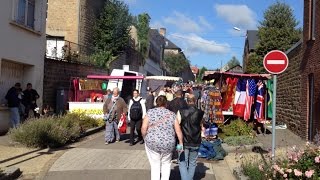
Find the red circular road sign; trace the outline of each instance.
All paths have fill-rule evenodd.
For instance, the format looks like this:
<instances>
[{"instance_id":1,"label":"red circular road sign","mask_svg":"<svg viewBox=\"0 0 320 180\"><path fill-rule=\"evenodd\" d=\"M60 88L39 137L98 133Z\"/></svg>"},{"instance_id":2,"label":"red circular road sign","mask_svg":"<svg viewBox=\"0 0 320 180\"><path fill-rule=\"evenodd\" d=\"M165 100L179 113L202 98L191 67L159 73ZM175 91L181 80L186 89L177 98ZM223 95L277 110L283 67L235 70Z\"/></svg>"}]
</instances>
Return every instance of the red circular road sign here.
<instances>
[{"instance_id":1,"label":"red circular road sign","mask_svg":"<svg viewBox=\"0 0 320 180\"><path fill-rule=\"evenodd\" d=\"M263 62L264 67L269 73L274 74L279 74L283 72L287 69L289 62L287 55L283 52L278 50L272 50L264 57Z\"/></svg>"}]
</instances>

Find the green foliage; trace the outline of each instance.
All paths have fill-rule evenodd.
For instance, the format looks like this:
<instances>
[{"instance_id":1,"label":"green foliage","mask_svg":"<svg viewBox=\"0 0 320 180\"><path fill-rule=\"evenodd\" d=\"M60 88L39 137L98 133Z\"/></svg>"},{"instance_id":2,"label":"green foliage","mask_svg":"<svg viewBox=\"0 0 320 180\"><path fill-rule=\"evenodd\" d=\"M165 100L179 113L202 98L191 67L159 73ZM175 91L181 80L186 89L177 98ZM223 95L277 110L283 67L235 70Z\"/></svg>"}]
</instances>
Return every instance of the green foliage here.
<instances>
[{"instance_id":1,"label":"green foliage","mask_svg":"<svg viewBox=\"0 0 320 180\"><path fill-rule=\"evenodd\" d=\"M251 145L257 143L257 140L255 138L248 136L230 136L223 139L223 141L229 145L234 146L247 145Z\"/></svg>"},{"instance_id":2,"label":"green foliage","mask_svg":"<svg viewBox=\"0 0 320 180\"><path fill-rule=\"evenodd\" d=\"M248 62L246 66L246 73L266 73L266 69L265 71L263 64L263 59L260 55L259 57L255 52L253 54L252 52L249 56Z\"/></svg>"},{"instance_id":3,"label":"green foliage","mask_svg":"<svg viewBox=\"0 0 320 180\"><path fill-rule=\"evenodd\" d=\"M205 67L203 67L199 70L199 74L197 78L197 82L202 82L202 76L204 75L205 71L209 70Z\"/></svg>"},{"instance_id":4,"label":"green foliage","mask_svg":"<svg viewBox=\"0 0 320 180\"><path fill-rule=\"evenodd\" d=\"M240 119L239 119L232 121L230 124L220 127L222 130L222 137L235 136L246 136L253 137L253 129L252 125L248 125L247 123Z\"/></svg>"},{"instance_id":5,"label":"green foliage","mask_svg":"<svg viewBox=\"0 0 320 180\"><path fill-rule=\"evenodd\" d=\"M31 119L29 120L18 128L10 130L11 137L13 140L25 145L29 147L58 147L64 145L66 142L71 141L80 136L80 128L75 120L71 121L63 121L59 119L52 117L47 117L49 118Z\"/></svg>"},{"instance_id":6,"label":"green foliage","mask_svg":"<svg viewBox=\"0 0 320 180\"><path fill-rule=\"evenodd\" d=\"M259 41L257 45L255 50L257 57L252 57L252 61L249 67L251 73L264 73L263 62L263 58L269 51L274 50L280 50L285 52L287 50L297 42L299 41L301 34L301 30L297 28L298 22L294 16L293 11L290 6L279 1L269 7L264 13L264 18L262 22L260 22L260 26L258 27L258 31Z\"/></svg>"},{"instance_id":7,"label":"green foliage","mask_svg":"<svg viewBox=\"0 0 320 180\"><path fill-rule=\"evenodd\" d=\"M62 117L62 120L66 120L66 122L69 122L71 120L75 121L76 120L78 121L81 131L83 131L83 132L88 129L96 127L99 127L99 122L95 119L86 115L85 113L69 113Z\"/></svg>"},{"instance_id":8,"label":"green foliage","mask_svg":"<svg viewBox=\"0 0 320 180\"><path fill-rule=\"evenodd\" d=\"M147 13L143 13L138 15L137 23L137 27L138 33L137 31L139 46L139 51L145 58L147 55L149 44L149 27L150 17Z\"/></svg>"},{"instance_id":9,"label":"green foliage","mask_svg":"<svg viewBox=\"0 0 320 180\"><path fill-rule=\"evenodd\" d=\"M238 59L234 56L228 61L227 66L228 64L228 68L232 68L238 65L240 65L240 63Z\"/></svg>"},{"instance_id":10,"label":"green foliage","mask_svg":"<svg viewBox=\"0 0 320 180\"><path fill-rule=\"evenodd\" d=\"M112 55L110 51L96 51L92 56L91 54L91 58L95 65L103 68L108 68L108 62L109 62L113 59Z\"/></svg>"},{"instance_id":11,"label":"green foliage","mask_svg":"<svg viewBox=\"0 0 320 180\"><path fill-rule=\"evenodd\" d=\"M64 145L69 142L75 141L82 133L90 128L97 127L101 126L101 122L82 114L71 113L64 116L56 117L45 117L37 119L31 119L22 124L16 129L10 129L10 135L13 140L29 147L59 147Z\"/></svg>"},{"instance_id":12,"label":"green foliage","mask_svg":"<svg viewBox=\"0 0 320 180\"><path fill-rule=\"evenodd\" d=\"M259 169L259 165L260 163L255 160L246 160L242 162L241 166L243 174L247 176L249 179L250 180L265 180L266 178L264 174Z\"/></svg>"},{"instance_id":13,"label":"green foliage","mask_svg":"<svg viewBox=\"0 0 320 180\"><path fill-rule=\"evenodd\" d=\"M182 53L174 54L175 53L165 54L164 60L166 67L169 71L171 75L176 76L180 76L183 71L189 66L190 66L190 64L188 60L186 58Z\"/></svg>"},{"instance_id":14,"label":"green foliage","mask_svg":"<svg viewBox=\"0 0 320 180\"><path fill-rule=\"evenodd\" d=\"M133 18L129 12L128 6L122 1L116 0L107 0L104 9L96 23L94 27L93 38L94 36L94 42L95 46L98 51L105 51L110 52L112 56L116 56L123 51L128 44L130 35L130 25L132 25ZM106 63L101 63L104 64Z\"/></svg>"}]
</instances>

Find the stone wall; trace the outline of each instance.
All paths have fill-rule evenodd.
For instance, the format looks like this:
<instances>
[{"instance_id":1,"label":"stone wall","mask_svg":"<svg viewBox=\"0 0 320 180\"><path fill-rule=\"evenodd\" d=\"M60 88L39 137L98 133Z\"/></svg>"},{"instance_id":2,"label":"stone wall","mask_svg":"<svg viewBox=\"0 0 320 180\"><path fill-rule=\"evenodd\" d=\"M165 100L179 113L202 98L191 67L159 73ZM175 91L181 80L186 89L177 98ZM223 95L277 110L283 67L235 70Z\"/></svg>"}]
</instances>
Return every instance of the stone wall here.
<instances>
[{"instance_id":1,"label":"stone wall","mask_svg":"<svg viewBox=\"0 0 320 180\"><path fill-rule=\"evenodd\" d=\"M105 3L106 0L81 0L80 3L80 14L79 21L80 19L79 28L79 40L78 44L84 45L84 46L93 48L93 29L97 19L99 18L100 14L103 10Z\"/></svg>"},{"instance_id":2,"label":"stone wall","mask_svg":"<svg viewBox=\"0 0 320 180\"><path fill-rule=\"evenodd\" d=\"M301 86L301 81L300 66L302 58L301 49L301 44L293 50L287 55L289 59L289 64L287 69L283 74L278 75L277 90L277 121L286 123L289 129L304 138L305 130L305 126L306 122L301 119Z\"/></svg>"},{"instance_id":3,"label":"stone wall","mask_svg":"<svg viewBox=\"0 0 320 180\"><path fill-rule=\"evenodd\" d=\"M48 35L57 36L61 36L65 37L65 40L70 41L76 43L78 43L78 39L79 9L79 5L78 0L67 0L69 1L61 0L49 0L48 3L47 15L46 32Z\"/></svg>"},{"instance_id":4,"label":"stone wall","mask_svg":"<svg viewBox=\"0 0 320 180\"><path fill-rule=\"evenodd\" d=\"M85 77L90 74L103 75L110 74L107 70L99 68L92 66L83 65L79 64L60 61L49 59L45 59L44 66L44 72L43 95L43 103L55 108L56 106L56 92L58 87L61 87L68 91L71 86L72 86L71 82L71 78L74 77Z\"/></svg>"}]
</instances>

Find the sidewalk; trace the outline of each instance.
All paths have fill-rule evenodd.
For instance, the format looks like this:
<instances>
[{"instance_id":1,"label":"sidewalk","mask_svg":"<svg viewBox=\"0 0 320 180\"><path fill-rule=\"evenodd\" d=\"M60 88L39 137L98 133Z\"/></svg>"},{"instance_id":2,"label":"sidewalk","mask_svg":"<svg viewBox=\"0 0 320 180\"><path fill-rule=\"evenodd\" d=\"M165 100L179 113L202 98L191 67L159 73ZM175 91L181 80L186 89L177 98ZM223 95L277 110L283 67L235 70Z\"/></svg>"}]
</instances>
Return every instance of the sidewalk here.
<instances>
[{"instance_id":1,"label":"sidewalk","mask_svg":"<svg viewBox=\"0 0 320 180\"><path fill-rule=\"evenodd\" d=\"M144 149L144 145L137 144L133 146L129 146L129 143L125 140L120 142L107 145L104 144L104 135L102 131L96 138L84 143L77 147L69 150L56 160L47 173L44 178L45 180L66 179L70 180L77 179L77 180L94 179L98 180L101 179L119 180L123 179L138 180L150 180L150 166ZM226 161L213 162L203 161L199 161L196 171L195 179L210 180L218 179L219 180L233 180L234 178ZM179 170L177 164L172 164L171 179L176 180L180 179ZM219 172L216 175L215 172Z\"/></svg>"}]
</instances>

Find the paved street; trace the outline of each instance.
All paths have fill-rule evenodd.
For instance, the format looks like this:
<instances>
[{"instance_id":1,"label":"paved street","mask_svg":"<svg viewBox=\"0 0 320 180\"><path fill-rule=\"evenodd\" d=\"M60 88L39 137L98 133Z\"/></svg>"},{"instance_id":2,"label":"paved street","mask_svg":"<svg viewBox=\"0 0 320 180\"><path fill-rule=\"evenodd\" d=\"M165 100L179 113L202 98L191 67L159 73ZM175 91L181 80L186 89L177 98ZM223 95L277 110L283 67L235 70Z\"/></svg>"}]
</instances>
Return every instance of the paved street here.
<instances>
[{"instance_id":1,"label":"paved street","mask_svg":"<svg viewBox=\"0 0 320 180\"><path fill-rule=\"evenodd\" d=\"M144 150L144 145L137 144L131 148L126 140L117 143L105 145L104 142L103 132L98 137L66 152L59 158L55 162L51 167L45 177L46 180L54 180L58 179L61 180L66 179L70 180L74 179L81 180L90 179L101 180L99 179L108 180L119 180L123 179L138 180L150 180L150 168L148 160ZM196 179L211 180L215 179L214 170L215 166L221 166L216 163L206 162L198 162L198 166L196 170ZM177 165L172 164L171 180L181 179ZM123 139L129 138L127 136Z\"/></svg>"}]
</instances>

